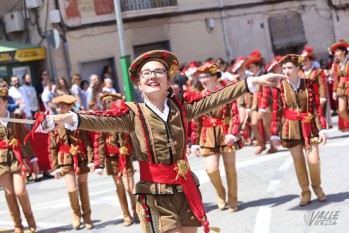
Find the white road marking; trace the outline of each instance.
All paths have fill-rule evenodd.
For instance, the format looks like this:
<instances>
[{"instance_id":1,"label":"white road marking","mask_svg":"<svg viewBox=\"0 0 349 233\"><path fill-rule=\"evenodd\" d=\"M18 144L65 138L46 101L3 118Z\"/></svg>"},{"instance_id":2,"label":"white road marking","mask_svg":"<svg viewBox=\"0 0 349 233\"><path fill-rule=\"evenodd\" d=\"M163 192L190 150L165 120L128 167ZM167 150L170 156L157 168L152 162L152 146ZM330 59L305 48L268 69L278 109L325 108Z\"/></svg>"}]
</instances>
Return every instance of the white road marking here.
<instances>
[{"instance_id":1,"label":"white road marking","mask_svg":"<svg viewBox=\"0 0 349 233\"><path fill-rule=\"evenodd\" d=\"M256 218L254 229L254 233L269 233L270 231L271 213L273 204L268 204L270 205L264 205L259 207ZM282 179L286 170L288 170L293 163L292 157L290 156L279 168L276 172L274 177L278 177L276 178L275 178L270 181L266 191L266 195L268 198L273 197L275 197Z\"/></svg>"}]
</instances>

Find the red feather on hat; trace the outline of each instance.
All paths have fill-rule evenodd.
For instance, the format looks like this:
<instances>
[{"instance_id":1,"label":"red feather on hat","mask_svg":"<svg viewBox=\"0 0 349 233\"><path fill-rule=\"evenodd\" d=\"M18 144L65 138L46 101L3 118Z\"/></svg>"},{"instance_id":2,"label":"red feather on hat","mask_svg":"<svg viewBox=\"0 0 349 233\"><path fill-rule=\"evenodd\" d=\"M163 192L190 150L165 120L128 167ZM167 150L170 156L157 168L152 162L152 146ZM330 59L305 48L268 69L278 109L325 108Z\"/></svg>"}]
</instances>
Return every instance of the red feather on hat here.
<instances>
[{"instance_id":1,"label":"red feather on hat","mask_svg":"<svg viewBox=\"0 0 349 233\"><path fill-rule=\"evenodd\" d=\"M249 58L256 58L261 57L261 54L259 50L257 49L255 49L251 54L250 52Z\"/></svg>"}]
</instances>

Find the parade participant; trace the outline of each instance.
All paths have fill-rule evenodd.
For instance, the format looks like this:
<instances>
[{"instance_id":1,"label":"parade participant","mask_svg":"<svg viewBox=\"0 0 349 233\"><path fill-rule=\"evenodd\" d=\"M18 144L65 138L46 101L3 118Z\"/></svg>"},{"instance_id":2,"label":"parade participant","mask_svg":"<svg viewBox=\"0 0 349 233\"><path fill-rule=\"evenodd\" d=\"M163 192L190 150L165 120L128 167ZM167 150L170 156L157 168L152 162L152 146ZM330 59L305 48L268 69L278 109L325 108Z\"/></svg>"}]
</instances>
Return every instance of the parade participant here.
<instances>
[{"instance_id":1,"label":"parade participant","mask_svg":"<svg viewBox=\"0 0 349 233\"><path fill-rule=\"evenodd\" d=\"M256 142L257 148L255 151L255 155L261 154L266 148L266 144L265 140L263 136L265 131L267 137L270 138L270 130L271 116L271 112L269 108L271 105L272 99L270 95L264 93L264 87L260 86L257 92L253 94L253 100L251 106L251 110L250 114L251 120L251 126ZM263 74L263 58L258 50L256 50L250 54L247 59L245 63L245 67L251 72L253 76L258 76ZM274 153L278 150L271 145L271 146L267 153ZM264 96L268 99L264 101L267 103L262 107L262 101Z\"/></svg>"},{"instance_id":2,"label":"parade participant","mask_svg":"<svg viewBox=\"0 0 349 233\"><path fill-rule=\"evenodd\" d=\"M52 174L56 179L64 177L65 182L67 191L68 191L71 208L72 208L74 217L72 225L74 229L79 229L81 224L80 220L82 215L86 229L91 229L94 227L91 219L91 212L88 188L88 172L94 170L93 157L93 147L87 132L80 129L72 131L62 127L55 131L51 131L49 139L49 152ZM51 101L57 105L56 111L60 115L70 112L76 101L76 98L70 95L60 95ZM80 197L82 213L81 214L78 194Z\"/></svg>"},{"instance_id":3,"label":"parade participant","mask_svg":"<svg viewBox=\"0 0 349 233\"><path fill-rule=\"evenodd\" d=\"M340 40L332 45L331 44L330 50L334 57L335 61L333 65L333 76L334 80L333 87L333 97L336 101L338 98L338 113L341 118L348 123L349 123L348 97L349 95L349 64L348 53L349 43L343 40ZM348 128L342 129L343 130L349 129L349 125Z\"/></svg>"},{"instance_id":4,"label":"parade participant","mask_svg":"<svg viewBox=\"0 0 349 233\"><path fill-rule=\"evenodd\" d=\"M132 163L131 150L131 140L129 134L115 132L111 133L99 132L95 136L95 141L94 146L95 154L98 154L99 159L98 163L99 167L105 168L106 174L112 176L113 179L116 186L116 190L123 216L124 225L129 226L134 222L139 222L139 220L136 211L136 196L132 194L134 183L134 168ZM115 94L111 93L105 93L99 98L103 104L103 110L107 110L111 109L113 102L123 97L118 93ZM125 186L130 199L133 212L133 220L129 211L125 188Z\"/></svg>"},{"instance_id":5,"label":"parade participant","mask_svg":"<svg viewBox=\"0 0 349 233\"><path fill-rule=\"evenodd\" d=\"M299 78L299 72L302 58L295 54L290 54L283 57L279 62L284 74L288 76L288 80L280 81L278 88L273 88L273 121L271 126L272 136L272 142L278 144L280 139L284 147L288 148L292 156L298 181L302 191L301 196L300 206L304 206L309 204L311 200L311 193L309 187L309 178L303 149L305 149L307 158L311 185L320 202L326 201L326 196L321 188L320 167L320 161L318 143L326 143L326 137L322 128L317 110L318 103L310 80Z\"/></svg>"},{"instance_id":6,"label":"parade participant","mask_svg":"<svg viewBox=\"0 0 349 233\"><path fill-rule=\"evenodd\" d=\"M193 153L198 156L204 156L206 164L206 171L216 191L218 208L222 210L226 209L226 192L223 185L219 169L219 161L221 157L223 158L228 188L228 207L231 212L238 211L237 194L237 176L235 162L235 151L243 147L243 144L239 134L240 120L236 101L233 102L217 108L202 116L196 119L195 130L192 134L191 142L196 149L197 150ZM196 74L204 89L200 94L203 97L209 95L218 89L223 87L219 83L219 79L222 75L217 64L206 64L197 69Z\"/></svg>"},{"instance_id":7,"label":"parade participant","mask_svg":"<svg viewBox=\"0 0 349 233\"><path fill-rule=\"evenodd\" d=\"M178 69L178 61L175 55L165 50L154 50L143 54L134 60L129 69L131 80L138 85L144 99L144 103L129 102L125 103L120 100L116 108L100 112L72 113L62 115L50 116L45 118L49 129L53 128L55 124L73 129L81 129L106 132L127 132L131 136L134 152L139 162L140 180L135 187L135 193L139 195L137 202L137 211L141 221L143 232L165 232L169 233L180 232L192 233L197 232L197 227L202 225L206 233L210 231L209 224L204 209L201 196L198 188L199 182L195 175L191 172L186 156L188 120L198 117L208 112L213 108L223 106L250 90L254 90L254 86L260 84L275 85L277 76L272 74L260 77L250 78L235 84L228 85L208 96L196 99L183 100L181 96L173 96L168 88ZM46 126L41 125L45 133ZM286 77L281 75L281 79Z\"/></svg>"},{"instance_id":8,"label":"parade participant","mask_svg":"<svg viewBox=\"0 0 349 233\"><path fill-rule=\"evenodd\" d=\"M301 55L300 55L303 61L299 76L304 79L308 79L311 81L312 89L314 90L315 96L318 100L315 102L319 102L320 104L318 107L317 111L319 114L320 119L322 126L322 128L326 128L326 120L323 113L326 112L325 106L327 99L327 92L326 94L327 84L325 78L325 74L321 68L315 68L314 65L315 56L313 50L310 46L306 46Z\"/></svg>"},{"instance_id":9,"label":"parade participant","mask_svg":"<svg viewBox=\"0 0 349 233\"><path fill-rule=\"evenodd\" d=\"M19 206L17 200L17 198L19 202L26 219L31 232L36 232L36 223L32 211L30 201L26 187L26 178L28 173L33 170L34 174L31 176L36 177L40 171L37 163L38 159L33 154L30 144L23 145L22 141L24 138L26 133L23 125L16 123L0 120L0 184L4 191L6 200L10 214L13 220L15 229L14 230L15 233L23 233L24 229L21 218ZM14 114L7 111L8 97L8 88L1 86L0 89L0 118L15 118Z\"/></svg>"},{"instance_id":10,"label":"parade participant","mask_svg":"<svg viewBox=\"0 0 349 233\"><path fill-rule=\"evenodd\" d=\"M244 141L246 145L251 145L252 141L251 136L251 131L249 114L251 109L250 109L253 98L252 94L248 93L238 98L237 102L238 104L238 109L241 126L240 129ZM248 77L248 74L244 65L246 58L242 56L243 57L238 57L230 68L233 74L237 74L238 76L237 81L244 80Z\"/></svg>"}]
</instances>

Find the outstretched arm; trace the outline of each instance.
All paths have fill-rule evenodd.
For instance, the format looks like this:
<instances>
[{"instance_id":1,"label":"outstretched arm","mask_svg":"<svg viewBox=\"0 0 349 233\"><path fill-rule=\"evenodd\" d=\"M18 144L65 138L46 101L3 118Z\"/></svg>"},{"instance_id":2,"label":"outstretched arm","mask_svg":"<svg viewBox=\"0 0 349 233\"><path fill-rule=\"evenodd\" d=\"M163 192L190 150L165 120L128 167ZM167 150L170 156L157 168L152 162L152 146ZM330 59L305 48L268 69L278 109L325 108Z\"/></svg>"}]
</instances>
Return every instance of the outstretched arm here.
<instances>
[{"instance_id":1,"label":"outstretched arm","mask_svg":"<svg viewBox=\"0 0 349 233\"><path fill-rule=\"evenodd\" d=\"M250 77L246 79L233 84L228 85L223 88L212 93L211 94L200 99L196 99L189 102L185 105L187 112L187 116L189 120L200 116L210 111L214 108L220 107L231 102L247 92L255 92L258 85L277 86L279 81L288 78L284 75L276 74L269 73L258 77Z\"/></svg>"}]
</instances>

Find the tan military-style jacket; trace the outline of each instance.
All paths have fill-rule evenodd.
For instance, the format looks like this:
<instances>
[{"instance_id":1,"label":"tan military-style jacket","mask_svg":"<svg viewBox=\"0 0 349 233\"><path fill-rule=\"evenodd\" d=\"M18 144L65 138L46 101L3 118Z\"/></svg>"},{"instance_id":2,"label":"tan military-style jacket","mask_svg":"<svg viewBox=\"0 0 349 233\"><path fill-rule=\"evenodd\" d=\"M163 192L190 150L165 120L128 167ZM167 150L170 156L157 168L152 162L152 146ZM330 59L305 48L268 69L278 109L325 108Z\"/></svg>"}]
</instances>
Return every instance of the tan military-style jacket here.
<instances>
[{"instance_id":1,"label":"tan military-style jacket","mask_svg":"<svg viewBox=\"0 0 349 233\"><path fill-rule=\"evenodd\" d=\"M348 91L349 85L349 59L347 59L345 63L342 66L339 62L335 62L333 65L333 76L334 80L333 87L333 92L336 92L338 96L349 96L349 89Z\"/></svg>"},{"instance_id":2,"label":"tan military-style jacket","mask_svg":"<svg viewBox=\"0 0 349 233\"><path fill-rule=\"evenodd\" d=\"M240 120L238 112L237 105L236 101L233 102L223 106L224 107L217 108L206 114L198 118L193 121L195 126L191 136L191 143L193 144L200 145L201 148L218 148L226 146L225 139L225 134L231 134L235 136L239 139L239 134ZM223 125L215 121L222 121L225 123ZM210 121L210 123L207 122Z\"/></svg>"},{"instance_id":3,"label":"tan military-style jacket","mask_svg":"<svg viewBox=\"0 0 349 233\"><path fill-rule=\"evenodd\" d=\"M95 139L94 146L95 154L98 154L98 161L99 167L104 167L105 165L105 158L106 156L111 157L118 157L118 154L111 153L109 154L106 147L109 145L112 147L120 148L125 147L127 150L128 156L131 156L131 148L129 135L125 133L115 132L111 133L103 132L99 132L95 134Z\"/></svg>"},{"instance_id":4,"label":"tan military-style jacket","mask_svg":"<svg viewBox=\"0 0 349 233\"><path fill-rule=\"evenodd\" d=\"M273 88L273 109L272 122L271 129L272 135L280 136L282 140L303 140L304 136L302 132L302 120L292 120L284 119L284 112L288 109L296 111L303 113L308 112L313 116L310 122L311 132L311 137L318 137L319 130L323 129L320 121L320 117L317 111L319 103L316 103L315 94L312 88L311 81L304 79L300 79L300 86L297 91L294 90L288 82L289 81L284 80L280 82L279 88Z\"/></svg>"},{"instance_id":5,"label":"tan military-style jacket","mask_svg":"<svg viewBox=\"0 0 349 233\"><path fill-rule=\"evenodd\" d=\"M17 138L19 140L18 142L21 149L21 154L27 168L29 169L29 165L27 160L25 160L26 158L30 160L31 159L35 157L34 152L33 152L29 141L24 146L23 140L27 132L26 131L23 124L14 123L9 121L6 128L4 125L0 124L0 140L7 140L11 141L13 138ZM0 163L4 166L9 165L10 167L12 163L17 160L12 150L13 149L0 149ZM10 118L15 118L15 115L12 113L10 113ZM13 170L20 171L19 165L17 169L16 169L12 167L11 169ZM4 171L0 171L0 175L3 174Z\"/></svg>"},{"instance_id":6,"label":"tan military-style jacket","mask_svg":"<svg viewBox=\"0 0 349 233\"><path fill-rule=\"evenodd\" d=\"M97 113L78 113L79 123L78 128L86 130L108 132L126 132L130 134L135 155L138 161L149 161L156 163L167 165L173 164L182 159L185 154L187 146L187 137L186 130L188 126L187 122L194 118L210 112L212 109L229 103L248 91L246 81L241 81L233 85L229 85L209 95L199 99L190 100L178 99L182 104L177 104L176 100L172 97L168 99L169 113L167 122L161 119L150 107L143 103L139 104L128 102L122 107ZM173 194L173 189L174 185L160 184L141 181L136 184L135 192L139 194ZM197 184L199 183L197 178L193 177ZM178 190L182 188L176 186ZM184 113L184 117L180 116Z\"/></svg>"},{"instance_id":7,"label":"tan military-style jacket","mask_svg":"<svg viewBox=\"0 0 349 233\"><path fill-rule=\"evenodd\" d=\"M327 90L327 83L325 79L325 75L322 69L318 68L314 68L307 76L304 72L305 71L300 71L300 77L304 79L308 79L312 81L312 82L316 82L318 87L315 88L318 89L317 93L320 97L321 98L328 98L327 95L326 88Z\"/></svg>"},{"instance_id":8,"label":"tan military-style jacket","mask_svg":"<svg viewBox=\"0 0 349 233\"><path fill-rule=\"evenodd\" d=\"M60 147L65 144L71 146L71 145L75 146L79 146L83 148L83 150L80 150L78 154L78 161L79 163L83 161L90 163L93 163L93 146L90 139L87 131L78 129L78 130L73 131L63 128L55 131L50 131L49 145L51 169L55 170L61 167L69 166L73 166L73 157L70 153L66 153L60 152Z\"/></svg>"}]
</instances>

